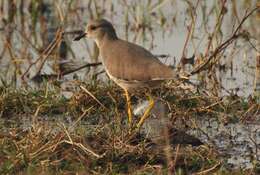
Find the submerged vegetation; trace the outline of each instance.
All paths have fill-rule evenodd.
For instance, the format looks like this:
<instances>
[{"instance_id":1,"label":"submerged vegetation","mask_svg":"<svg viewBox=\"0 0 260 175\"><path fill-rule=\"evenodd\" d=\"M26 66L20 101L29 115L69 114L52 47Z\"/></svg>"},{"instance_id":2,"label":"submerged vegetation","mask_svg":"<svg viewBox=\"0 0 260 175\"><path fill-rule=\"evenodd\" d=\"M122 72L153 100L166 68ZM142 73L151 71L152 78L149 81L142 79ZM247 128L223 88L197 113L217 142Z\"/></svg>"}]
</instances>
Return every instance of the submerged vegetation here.
<instances>
[{"instance_id":1,"label":"submerged vegetation","mask_svg":"<svg viewBox=\"0 0 260 175\"><path fill-rule=\"evenodd\" d=\"M260 5L257 0L229 1L225 0L217 1L187 0L183 1L169 0L158 0L130 1L122 0L103 1L91 0L85 1L11 0L0 0L0 174L173 174L260 174L259 152L260 112L259 97L260 67L259 43ZM129 135L125 98L122 90L107 79L103 69L98 60L98 49L92 42L86 41L77 44L72 42L74 35L83 30L87 20L100 17L110 18L122 38L138 43L152 50L159 58L190 78L190 82L167 82L151 93L165 106L166 125L163 119L152 116L144 123L154 129L148 131L145 127ZM256 128L254 133L249 133L249 139L252 145L248 158L245 162L230 165L229 158L233 153L219 149L214 139L198 123L205 120L215 119L210 127L218 128L237 124L250 127L252 123ZM237 141L231 133L221 133L220 143L224 145L226 138L235 144L247 144L244 139ZM132 95L133 108L138 108L140 101L146 98L143 93ZM207 140L195 134L191 136L193 129L203 133ZM156 134L161 138L153 138ZM221 124L215 126L215 121ZM242 155L244 150L240 150Z\"/></svg>"}]
</instances>

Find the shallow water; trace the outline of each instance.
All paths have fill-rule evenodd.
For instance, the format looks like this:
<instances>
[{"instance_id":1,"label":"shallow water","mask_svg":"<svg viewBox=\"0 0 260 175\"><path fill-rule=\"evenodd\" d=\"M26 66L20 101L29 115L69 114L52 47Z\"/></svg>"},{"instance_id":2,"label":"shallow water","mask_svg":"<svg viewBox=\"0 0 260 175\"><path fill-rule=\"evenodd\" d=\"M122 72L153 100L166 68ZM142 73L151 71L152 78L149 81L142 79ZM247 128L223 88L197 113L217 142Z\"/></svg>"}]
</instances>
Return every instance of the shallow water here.
<instances>
[{"instance_id":1,"label":"shallow water","mask_svg":"<svg viewBox=\"0 0 260 175\"><path fill-rule=\"evenodd\" d=\"M207 116L195 121L198 128L192 129L186 132L193 135L198 138L204 143L211 145L215 149L216 149L219 154L223 159L227 167L231 168L235 168L248 169L253 168L255 161L260 162L260 123L244 124L238 122L236 123L230 123L225 125L214 118L207 119ZM257 117L260 118L260 115Z\"/></svg>"},{"instance_id":2,"label":"shallow water","mask_svg":"<svg viewBox=\"0 0 260 175\"><path fill-rule=\"evenodd\" d=\"M238 121L232 123L224 124L217 119L209 116L203 116L192 118L185 123L190 127L183 128L183 124L174 123L172 127L182 130L186 133L198 139L203 143L211 147L216 150L219 156L223 162L223 166L229 169L250 169L254 167L254 163L260 162L260 115L257 115L255 123L242 123ZM143 132L147 135L148 138L155 137L161 137L162 131L164 128L168 126L170 122L167 118L167 109L165 105L161 102L157 100L155 108L152 111L152 116L145 121L144 126ZM139 104L135 109L135 114L141 115L144 111L148 105L148 101L146 101Z\"/></svg>"}]
</instances>

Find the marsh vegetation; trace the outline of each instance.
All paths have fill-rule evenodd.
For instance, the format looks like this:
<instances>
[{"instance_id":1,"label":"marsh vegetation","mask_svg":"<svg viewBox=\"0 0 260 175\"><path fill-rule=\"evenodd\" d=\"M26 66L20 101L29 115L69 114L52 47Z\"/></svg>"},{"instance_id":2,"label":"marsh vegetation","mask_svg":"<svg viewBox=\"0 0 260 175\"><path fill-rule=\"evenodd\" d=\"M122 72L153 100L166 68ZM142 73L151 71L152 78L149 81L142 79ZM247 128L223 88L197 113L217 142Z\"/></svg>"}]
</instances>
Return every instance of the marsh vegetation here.
<instances>
[{"instance_id":1,"label":"marsh vegetation","mask_svg":"<svg viewBox=\"0 0 260 175\"><path fill-rule=\"evenodd\" d=\"M228 1L178 0L121 0L98 1L94 0L68 0L64 1L32 0L0 0L0 174L168 174L256 174L260 173L260 62L260 2L255 0ZM167 131L163 128L161 133L158 125L162 122L160 118L152 117L146 123L144 128L132 135L128 133L126 105L122 90L108 79L99 60L99 52L93 41L85 40L75 43L73 39L85 26L88 20L102 17L108 19L113 23L120 37L146 47L164 63L171 66L183 75L188 76L190 82L169 81L151 93L160 100L166 108L162 113L167 119ZM137 94L132 97L136 109L144 99L143 94ZM152 138L157 134L162 137L158 139ZM146 128L156 128L150 132Z\"/></svg>"}]
</instances>

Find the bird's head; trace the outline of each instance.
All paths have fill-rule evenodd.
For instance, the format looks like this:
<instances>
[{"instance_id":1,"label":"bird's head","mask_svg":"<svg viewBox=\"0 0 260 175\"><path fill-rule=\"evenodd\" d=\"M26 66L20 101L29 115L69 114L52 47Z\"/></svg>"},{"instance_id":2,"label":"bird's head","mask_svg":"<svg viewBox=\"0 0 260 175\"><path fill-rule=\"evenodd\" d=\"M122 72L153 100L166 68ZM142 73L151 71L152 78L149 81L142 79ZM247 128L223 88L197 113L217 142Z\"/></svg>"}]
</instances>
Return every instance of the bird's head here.
<instances>
[{"instance_id":1,"label":"bird's head","mask_svg":"<svg viewBox=\"0 0 260 175\"><path fill-rule=\"evenodd\" d=\"M85 31L73 40L80 40L80 39L85 37L92 38L96 40L100 40L101 39L106 35L110 38L117 38L115 30L112 24L108 21L104 19L101 19L97 20L92 20L88 23Z\"/></svg>"}]
</instances>

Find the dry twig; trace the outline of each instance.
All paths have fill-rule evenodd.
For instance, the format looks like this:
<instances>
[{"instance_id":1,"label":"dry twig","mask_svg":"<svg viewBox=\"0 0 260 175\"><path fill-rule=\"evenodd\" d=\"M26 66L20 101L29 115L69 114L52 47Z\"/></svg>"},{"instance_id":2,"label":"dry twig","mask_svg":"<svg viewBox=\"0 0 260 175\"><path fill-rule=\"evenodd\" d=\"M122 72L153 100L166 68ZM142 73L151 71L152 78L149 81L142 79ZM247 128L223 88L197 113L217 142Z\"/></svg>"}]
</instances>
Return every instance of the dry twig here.
<instances>
[{"instance_id":1,"label":"dry twig","mask_svg":"<svg viewBox=\"0 0 260 175\"><path fill-rule=\"evenodd\" d=\"M249 17L256 11L260 8L260 7L256 7L248 13L247 10L243 18L240 23L237 27L232 35L227 40L217 47L209 57L208 59L198 66L192 70L190 74L193 75L198 73L202 71L207 69L207 66L211 61L214 58L221 52L228 47L231 43L242 35L242 33L239 33L240 30L243 24L248 18Z\"/></svg>"}]
</instances>

